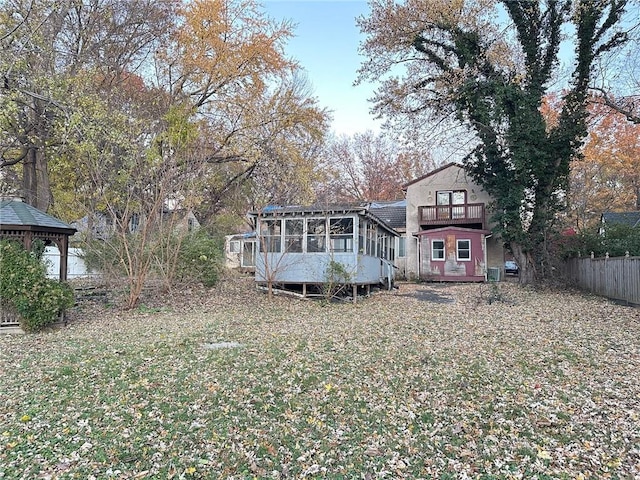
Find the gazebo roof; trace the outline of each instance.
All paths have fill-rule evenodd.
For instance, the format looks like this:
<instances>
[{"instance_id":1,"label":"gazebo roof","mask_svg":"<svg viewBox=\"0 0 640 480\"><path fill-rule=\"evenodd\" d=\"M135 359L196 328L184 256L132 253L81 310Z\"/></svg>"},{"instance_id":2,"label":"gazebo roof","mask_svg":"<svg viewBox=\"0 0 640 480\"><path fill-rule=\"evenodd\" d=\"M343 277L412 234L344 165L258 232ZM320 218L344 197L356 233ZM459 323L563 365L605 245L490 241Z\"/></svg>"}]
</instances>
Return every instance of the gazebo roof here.
<instances>
[{"instance_id":1,"label":"gazebo roof","mask_svg":"<svg viewBox=\"0 0 640 480\"><path fill-rule=\"evenodd\" d=\"M0 203L0 224L3 230L10 226L20 230L35 229L49 231L57 231L71 235L77 230L58 219L47 214L24 202L13 200L2 200Z\"/></svg>"}]
</instances>

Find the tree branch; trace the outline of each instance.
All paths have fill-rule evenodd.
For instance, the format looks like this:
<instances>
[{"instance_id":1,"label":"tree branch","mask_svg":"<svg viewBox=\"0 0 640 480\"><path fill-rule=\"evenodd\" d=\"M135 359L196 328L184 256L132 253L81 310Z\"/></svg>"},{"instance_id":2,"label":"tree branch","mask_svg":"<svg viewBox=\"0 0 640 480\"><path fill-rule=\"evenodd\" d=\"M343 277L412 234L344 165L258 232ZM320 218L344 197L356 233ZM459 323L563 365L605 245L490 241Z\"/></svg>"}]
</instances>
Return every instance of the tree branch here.
<instances>
[{"instance_id":1,"label":"tree branch","mask_svg":"<svg viewBox=\"0 0 640 480\"><path fill-rule=\"evenodd\" d=\"M597 91L600 94L596 98L601 101L604 105L625 116L627 120L635 124L640 124L640 114L636 113L638 110L638 106L635 101L625 99L624 103L620 103L613 99L606 90L598 87L591 87L591 90Z\"/></svg>"}]
</instances>

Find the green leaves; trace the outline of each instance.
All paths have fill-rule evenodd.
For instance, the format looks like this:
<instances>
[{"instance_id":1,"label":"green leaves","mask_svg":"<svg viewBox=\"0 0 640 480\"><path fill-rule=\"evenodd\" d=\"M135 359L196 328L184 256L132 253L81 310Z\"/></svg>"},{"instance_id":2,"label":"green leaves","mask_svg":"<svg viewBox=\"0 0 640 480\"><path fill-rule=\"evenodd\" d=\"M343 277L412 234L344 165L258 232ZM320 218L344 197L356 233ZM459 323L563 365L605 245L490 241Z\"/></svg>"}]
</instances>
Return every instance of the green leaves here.
<instances>
[{"instance_id":1,"label":"green leaves","mask_svg":"<svg viewBox=\"0 0 640 480\"><path fill-rule=\"evenodd\" d=\"M0 244L0 304L5 308L12 308L19 314L21 327L28 332L35 332L58 320L60 313L72 306L74 302L73 292L67 284L46 278L46 267L37 257L23 249L18 243L2 240Z\"/></svg>"}]
</instances>

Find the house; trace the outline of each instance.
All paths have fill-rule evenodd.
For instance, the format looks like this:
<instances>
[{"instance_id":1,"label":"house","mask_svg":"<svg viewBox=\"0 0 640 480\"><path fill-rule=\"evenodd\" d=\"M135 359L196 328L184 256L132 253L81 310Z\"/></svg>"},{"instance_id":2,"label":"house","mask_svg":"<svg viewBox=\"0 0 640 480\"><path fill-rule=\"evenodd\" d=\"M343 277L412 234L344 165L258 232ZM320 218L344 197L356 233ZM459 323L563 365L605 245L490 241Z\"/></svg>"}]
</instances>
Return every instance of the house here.
<instances>
[{"instance_id":1,"label":"house","mask_svg":"<svg viewBox=\"0 0 640 480\"><path fill-rule=\"evenodd\" d=\"M257 246L257 237L255 232L244 233L229 235L225 235L225 267L232 269L239 269L246 272L255 272L255 261Z\"/></svg>"},{"instance_id":2,"label":"house","mask_svg":"<svg viewBox=\"0 0 640 480\"><path fill-rule=\"evenodd\" d=\"M461 165L451 162L405 185L406 211L406 254L405 267L407 278L418 278L422 280L447 281L485 281L489 272L495 277L503 268L505 257L504 248L500 239L491 234L488 208L491 198L479 185L473 182Z\"/></svg>"},{"instance_id":3,"label":"house","mask_svg":"<svg viewBox=\"0 0 640 480\"><path fill-rule=\"evenodd\" d=\"M282 288L299 291L303 296L321 294L328 284L349 286L355 299L359 291L369 292L372 286L384 285L390 289L395 279L395 252L398 233L376 214L377 209L366 203L350 205L314 206L273 206L249 214L254 223L258 244L258 251L256 255L255 278L259 285L276 285Z\"/></svg>"},{"instance_id":4,"label":"house","mask_svg":"<svg viewBox=\"0 0 640 480\"><path fill-rule=\"evenodd\" d=\"M77 230L76 238L74 240L96 239L101 240L107 240L116 230L114 219L112 216L102 212L95 212L72 222L71 226ZM200 224L192 210L181 208L171 208L165 207L159 217L158 225L170 226L173 231L177 233L184 233L194 231L200 228ZM137 213L133 213L129 215L127 229L128 233L134 233L140 231L144 223L144 216Z\"/></svg>"},{"instance_id":5,"label":"house","mask_svg":"<svg viewBox=\"0 0 640 480\"><path fill-rule=\"evenodd\" d=\"M601 216L601 226L599 230L599 234L603 235L605 230L606 225L625 225L634 228L640 227L640 211L629 211L627 212L604 212Z\"/></svg>"}]
</instances>

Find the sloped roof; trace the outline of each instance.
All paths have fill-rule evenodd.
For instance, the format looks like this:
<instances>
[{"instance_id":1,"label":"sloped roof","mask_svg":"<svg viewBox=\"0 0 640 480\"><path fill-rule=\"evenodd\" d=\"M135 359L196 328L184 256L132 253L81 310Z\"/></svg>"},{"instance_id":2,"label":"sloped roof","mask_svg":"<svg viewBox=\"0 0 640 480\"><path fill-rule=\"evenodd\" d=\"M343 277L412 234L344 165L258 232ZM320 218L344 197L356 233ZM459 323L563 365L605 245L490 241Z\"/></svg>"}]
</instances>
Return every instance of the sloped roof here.
<instances>
[{"instance_id":1,"label":"sloped roof","mask_svg":"<svg viewBox=\"0 0 640 480\"><path fill-rule=\"evenodd\" d=\"M603 223L628 225L632 227L640 226L640 211L632 211L630 212L606 212L602 214L602 219Z\"/></svg>"},{"instance_id":2,"label":"sloped roof","mask_svg":"<svg viewBox=\"0 0 640 480\"><path fill-rule=\"evenodd\" d=\"M406 200L376 202L372 202L369 207L371 213L388 224L388 225L397 230L404 229L406 228Z\"/></svg>"},{"instance_id":3,"label":"sloped roof","mask_svg":"<svg viewBox=\"0 0 640 480\"><path fill-rule=\"evenodd\" d=\"M62 221L43 212L30 205L20 201L12 200L2 200L0 203L0 224L4 230L10 226L21 227L36 227L42 229L49 229L68 230L70 234L76 231L75 229Z\"/></svg>"}]
</instances>

